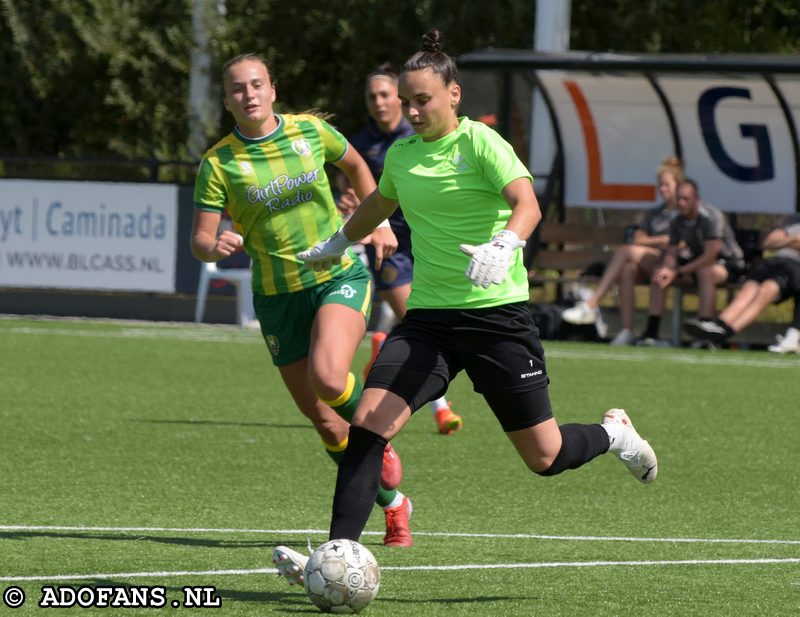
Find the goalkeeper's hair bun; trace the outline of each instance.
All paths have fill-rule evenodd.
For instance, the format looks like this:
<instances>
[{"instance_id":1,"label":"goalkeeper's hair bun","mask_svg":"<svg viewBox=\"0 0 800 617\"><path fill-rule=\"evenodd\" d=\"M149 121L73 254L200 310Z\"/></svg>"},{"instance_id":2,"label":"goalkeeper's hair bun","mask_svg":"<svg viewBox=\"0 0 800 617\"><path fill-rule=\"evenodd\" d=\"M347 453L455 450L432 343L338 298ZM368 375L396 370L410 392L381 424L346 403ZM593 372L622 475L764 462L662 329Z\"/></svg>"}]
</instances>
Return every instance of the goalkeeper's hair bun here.
<instances>
[{"instance_id":1,"label":"goalkeeper's hair bun","mask_svg":"<svg viewBox=\"0 0 800 617\"><path fill-rule=\"evenodd\" d=\"M438 29L430 29L423 37L420 51L410 57L402 67L402 72L430 69L442 79L443 83L447 85L458 82L458 72L455 60L444 51L444 36Z\"/></svg>"},{"instance_id":2,"label":"goalkeeper's hair bun","mask_svg":"<svg viewBox=\"0 0 800 617\"><path fill-rule=\"evenodd\" d=\"M432 29L424 35L422 39L421 51L426 52L432 52L436 53L444 51L444 42L442 33L436 29Z\"/></svg>"}]
</instances>

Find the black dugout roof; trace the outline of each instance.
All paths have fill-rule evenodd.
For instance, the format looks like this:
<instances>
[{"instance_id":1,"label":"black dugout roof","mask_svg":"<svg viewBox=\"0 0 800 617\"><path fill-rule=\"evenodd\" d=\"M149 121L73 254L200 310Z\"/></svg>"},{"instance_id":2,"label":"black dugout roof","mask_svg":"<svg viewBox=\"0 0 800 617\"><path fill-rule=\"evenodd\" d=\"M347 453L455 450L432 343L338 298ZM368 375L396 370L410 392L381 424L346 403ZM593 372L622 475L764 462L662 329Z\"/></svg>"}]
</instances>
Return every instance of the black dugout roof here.
<instances>
[{"instance_id":1,"label":"black dugout roof","mask_svg":"<svg viewBox=\"0 0 800 617\"><path fill-rule=\"evenodd\" d=\"M714 72L745 72L800 75L800 54L629 54L606 52L571 51L563 52L545 52L521 49L487 49L465 53L456 59L461 68L512 69L563 69L597 71Z\"/></svg>"}]
</instances>

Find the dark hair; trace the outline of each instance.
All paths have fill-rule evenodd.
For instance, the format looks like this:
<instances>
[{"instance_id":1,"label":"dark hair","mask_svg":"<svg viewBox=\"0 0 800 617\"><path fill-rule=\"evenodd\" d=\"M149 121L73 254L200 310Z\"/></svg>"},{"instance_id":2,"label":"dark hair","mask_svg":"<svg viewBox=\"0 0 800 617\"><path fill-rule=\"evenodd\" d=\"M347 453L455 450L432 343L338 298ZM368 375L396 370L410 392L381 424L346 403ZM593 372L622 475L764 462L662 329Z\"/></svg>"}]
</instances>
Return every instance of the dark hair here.
<instances>
[{"instance_id":1,"label":"dark hair","mask_svg":"<svg viewBox=\"0 0 800 617\"><path fill-rule=\"evenodd\" d=\"M444 52L443 34L438 30L432 29L423 36L420 50L408 59L402 67L403 72L429 69L441 78L444 84L458 83L458 70L454 59Z\"/></svg>"},{"instance_id":2,"label":"dark hair","mask_svg":"<svg viewBox=\"0 0 800 617\"><path fill-rule=\"evenodd\" d=\"M249 61L254 61L262 63L266 68L271 80L274 84L272 77L272 72L271 68L264 58L255 52L250 52L246 53L240 54L228 60L222 67L222 75L224 80L226 73L231 67L242 62Z\"/></svg>"},{"instance_id":3,"label":"dark hair","mask_svg":"<svg viewBox=\"0 0 800 617\"><path fill-rule=\"evenodd\" d=\"M380 77L391 79L396 85L398 78L398 73L391 63L385 62L375 68L367 75L366 80L367 85L373 78Z\"/></svg>"},{"instance_id":4,"label":"dark hair","mask_svg":"<svg viewBox=\"0 0 800 617\"><path fill-rule=\"evenodd\" d=\"M688 185L692 186L695 196L699 196L699 190L698 185L696 181L688 177L683 179L683 181L679 183L679 186L684 185Z\"/></svg>"}]
</instances>

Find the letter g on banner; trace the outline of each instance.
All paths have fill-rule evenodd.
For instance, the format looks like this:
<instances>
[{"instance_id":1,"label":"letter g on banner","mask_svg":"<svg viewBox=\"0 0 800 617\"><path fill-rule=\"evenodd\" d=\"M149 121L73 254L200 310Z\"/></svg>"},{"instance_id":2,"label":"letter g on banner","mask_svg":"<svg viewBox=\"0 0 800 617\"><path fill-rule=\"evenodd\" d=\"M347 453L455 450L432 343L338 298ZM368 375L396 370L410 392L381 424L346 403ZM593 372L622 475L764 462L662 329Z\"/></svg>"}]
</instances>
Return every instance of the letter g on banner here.
<instances>
[{"instance_id":1,"label":"letter g on banner","mask_svg":"<svg viewBox=\"0 0 800 617\"><path fill-rule=\"evenodd\" d=\"M775 175L771 143L767 126L758 124L740 124L741 137L755 139L757 155L757 164L753 166L740 165L728 155L722 144L715 120L715 110L720 101L726 98L733 97L751 99L750 89L729 87L715 87L703 92L698 101L698 118L704 141L711 157L723 173L734 179L745 182L756 182L774 179Z\"/></svg>"}]
</instances>

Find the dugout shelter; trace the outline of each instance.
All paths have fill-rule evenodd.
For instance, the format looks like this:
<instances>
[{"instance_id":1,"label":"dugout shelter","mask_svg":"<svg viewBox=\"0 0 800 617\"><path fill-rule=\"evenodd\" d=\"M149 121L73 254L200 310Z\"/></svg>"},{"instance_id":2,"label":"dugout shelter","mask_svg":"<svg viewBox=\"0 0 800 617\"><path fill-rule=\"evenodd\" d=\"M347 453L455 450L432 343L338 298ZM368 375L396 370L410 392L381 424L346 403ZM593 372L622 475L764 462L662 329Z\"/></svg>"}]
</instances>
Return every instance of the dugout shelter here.
<instances>
[{"instance_id":1,"label":"dugout shelter","mask_svg":"<svg viewBox=\"0 0 800 617\"><path fill-rule=\"evenodd\" d=\"M727 213L747 256L760 254L758 233L786 215L800 211L800 55L621 54L573 51L561 52L503 49L489 49L467 53L458 58L464 92L462 112L495 127L512 145L531 170L545 221L528 241L526 266L547 264L546 253L565 268L580 266L579 272L568 276L560 266L548 266L558 269L556 303L564 302L562 281L595 279L619 239L615 229L633 221L633 212L657 205L656 169L664 158L675 154L683 160L687 176L699 182L701 197ZM679 345L684 289L675 289L671 334L672 344ZM543 244L542 228L552 230L558 247ZM589 242L577 251L563 251L576 243ZM546 113L534 113L533 105L544 105ZM605 257L593 263L589 255Z\"/></svg>"},{"instance_id":2,"label":"dugout shelter","mask_svg":"<svg viewBox=\"0 0 800 617\"><path fill-rule=\"evenodd\" d=\"M463 109L469 117L485 119L512 143L547 192L539 195L544 205L554 205L561 217L567 207L639 209L656 205L655 169L664 157L675 154L684 160L687 175L698 181L704 198L729 213L786 214L800 211L800 185L798 181L800 102L800 55L772 55L621 54L589 52L539 52L531 50L489 49L467 53L457 58L465 91ZM533 92L538 92L547 109L548 126L531 127ZM534 158L537 138L552 144L551 154Z\"/></svg>"}]
</instances>

